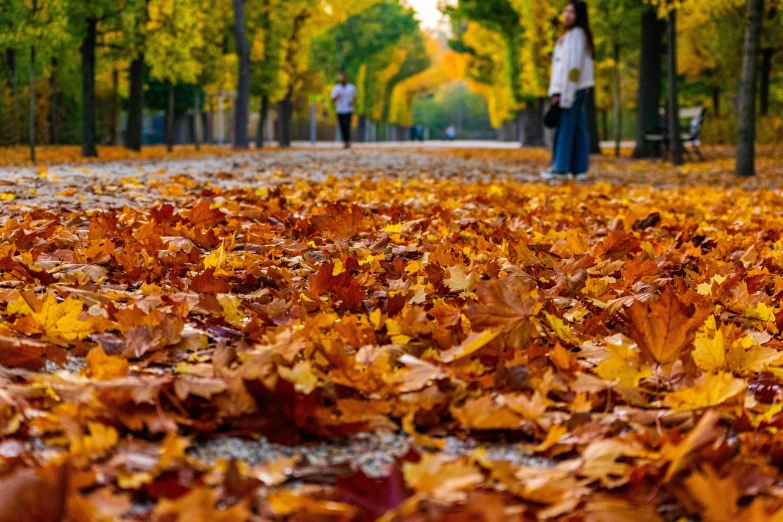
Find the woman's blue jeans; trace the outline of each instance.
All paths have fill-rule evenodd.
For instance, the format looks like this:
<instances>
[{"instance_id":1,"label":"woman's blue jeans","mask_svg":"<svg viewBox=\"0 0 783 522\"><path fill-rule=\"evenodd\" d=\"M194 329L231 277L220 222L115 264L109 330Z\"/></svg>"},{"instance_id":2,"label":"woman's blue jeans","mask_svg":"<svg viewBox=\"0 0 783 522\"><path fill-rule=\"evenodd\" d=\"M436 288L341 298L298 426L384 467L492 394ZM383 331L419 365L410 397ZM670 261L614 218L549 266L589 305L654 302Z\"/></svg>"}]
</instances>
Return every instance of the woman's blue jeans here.
<instances>
[{"instance_id":1,"label":"woman's blue jeans","mask_svg":"<svg viewBox=\"0 0 783 522\"><path fill-rule=\"evenodd\" d=\"M589 168L590 138L587 120L586 99L587 89L577 91L574 104L571 108L562 110L560 120L555 132L554 138L552 170L558 173L571 173L575 174L586 173Z\"/></svg>"}]
</instances>

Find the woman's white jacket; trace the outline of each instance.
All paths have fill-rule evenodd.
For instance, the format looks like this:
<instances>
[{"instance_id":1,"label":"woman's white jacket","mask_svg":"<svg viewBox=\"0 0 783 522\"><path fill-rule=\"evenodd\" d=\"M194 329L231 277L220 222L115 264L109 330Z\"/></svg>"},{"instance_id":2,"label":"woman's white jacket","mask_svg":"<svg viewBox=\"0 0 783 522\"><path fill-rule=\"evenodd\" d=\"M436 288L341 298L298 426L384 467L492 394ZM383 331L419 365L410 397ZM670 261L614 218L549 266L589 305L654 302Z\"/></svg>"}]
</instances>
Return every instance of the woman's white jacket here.
<instances>
[{"instance_id":1,"label":"woman's white jacket","mask_svg":"<svg viewBox=\"0 0 783 522\"><path fill-rule=\"evenodd\" d=\"M550 97L556 94L560 95L560 103L561 108L567 109L573 106L577 91L594 86L594 73L593 58L588 46L586 34L581 27L575 27L562 36L556 44L553 56L552 73L549 91Z\"/></svg>"}]
</instances>

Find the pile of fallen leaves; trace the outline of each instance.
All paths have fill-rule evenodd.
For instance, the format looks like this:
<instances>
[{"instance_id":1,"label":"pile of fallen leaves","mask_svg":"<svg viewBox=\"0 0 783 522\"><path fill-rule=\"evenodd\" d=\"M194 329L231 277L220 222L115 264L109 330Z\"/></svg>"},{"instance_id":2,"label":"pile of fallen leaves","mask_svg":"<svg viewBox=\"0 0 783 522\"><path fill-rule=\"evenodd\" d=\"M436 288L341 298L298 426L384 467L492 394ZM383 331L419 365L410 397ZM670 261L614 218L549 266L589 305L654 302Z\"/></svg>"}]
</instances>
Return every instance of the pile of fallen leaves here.
<instances>
[{"instance_id":1,"label":"pile of fallen leaves","mask_svg":"<svg viewBox=\"0 0 783 522\"><path fill-rule=\"evenodd\" d=\"M601 521L706 520L782 520L783 412L783 308L783 224L780 192L690 188L663 190L618 187L610 184L546 186L503 180L362 177L235 186L219 184L230 175L215 173L214 183L162 172L143 189L157 204L98 210L60 203L31 209L22 198L2 203L0 234L0 521L36 520L281 521L519 521L557 519ZM376 430L404 433L415 443L377 478L352 467L319 468L293 457L253 465L237 460L207 463L193 457L190 448L223 437L258 439L299 446ZM488 454L486 444L501 444L531 458L523 465ZM456 457L446 446L450 440L472 441L474 450Z\"/></svg>"},{"instance_id":2,"label":"pile of fallen leaves","mask_svg":"<svg viewBox=\"0 0 783 522\"><path fill-rule=\"evenodd\" d=\"M204 155L217 156L231 155L237 153L232 148L206 144L200 146L198 151L193 145L177 145L172 152L168 152L166 146L161 145L145 146L139 153L120 146L97 146L98 156L94 158L83 158L81 146L40 146L36 148L37 165L70 164L81 164L87 162L146 160L158 158L190 158ZM21 146L2 147L0 157L0 168L31 165L29 148Z\"/></svg>"}]
</instances>

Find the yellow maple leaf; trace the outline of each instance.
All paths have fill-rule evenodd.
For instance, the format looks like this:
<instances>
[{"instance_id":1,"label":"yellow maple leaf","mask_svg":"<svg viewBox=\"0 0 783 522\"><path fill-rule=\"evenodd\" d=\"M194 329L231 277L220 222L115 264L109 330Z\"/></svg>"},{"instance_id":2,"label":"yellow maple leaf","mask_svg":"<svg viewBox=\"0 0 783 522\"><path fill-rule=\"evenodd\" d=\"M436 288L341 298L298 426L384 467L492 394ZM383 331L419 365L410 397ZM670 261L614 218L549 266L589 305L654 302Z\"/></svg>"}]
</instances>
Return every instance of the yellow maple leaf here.
<instances>
[{"instance_id":1,"label":"yellow maple leaf","mask_svg":"<svg viewBox=\"0 0 783 522\"><path fill-rule=\"evenodd\" d=\"M48 294L41 304L40 311L36 312L20 297L11 307L9 304L9 312L27 316L32 328L43 334L43 338L57 344L63 345L75 341L82 340L92 333L93 328L91 323L79 319L83 306L83 302L73 297L66 298L63 302L59 303L53 294Z\"/></svg>"},{"instance_id":2,"label":"yellow maple leaf","mask_svg":"<svg viewBox=\"0 0 783 522\"><path fill-rule=\"evenodd\" d=\"M609 353L609 358L600 362L594 369L595 374L606 380L618 380L621 385L634 387L637 386L642 379L650 377L653 374L650 368L642 367L639 353L631 343L631 340L623 336L618 337L614 336L611 338L607 339L607 349Z\"/></svg>"},{"instance_id":3,"label":"yellow maple leaf","mask_svg":"<svg viewBox=\"0 0 783 522\"><path fill-rule=\"evenodd\" d=\"M339 259L335 259L333 268L332 272L332 276L337 276L345 272L346 271L344 266L341 260Z\"/></svg>"},{"instance_id":4,"label":"yellow maple leaf","mask_svg":"<svg viewBox=\"0 0 783 522\"><path fill-rule=\"evenodd\" d=\"M225 320L230 324L235 326L242 327L245 325L245 317L239 308L240 301L238 297L230 294L219 294L217 298L223 310Z\"/></svg>"},{"instance_id":5,"label":"yellow maple leaf","mask_svg":"<svg viewBox=\"0 0 783 522\"><path fill-rule=\"evenodd\" d=\"M404 463L403 470L406 484L416 492L441 501L450 502L458 502L464 500L469 492L485 481L484 476L476 466L465 459L449 461L445 456L425 453L419 463Z\"/></svg>"},{"instance_id":6,"label":"yellow maple leaf","mask_svg":"<svg viewBox=\"0 0 783 522\"><path fill-rule=\"evenodd\" d=\"M775 312L774 308L760 301L755 307L749 306L744 310L743 316L747 318L760 320L766 322L775 322Z\"/></svg>"},{"instance_id":7,"label":"yellow maple leaf","mask_svg":"<svg viewBox=\"0 0 783 522\"><path fill-rule=\"evenodd\" d=\"M488 329L481 332L473 332L459 345L440 353L439 358L442 362L448 363L467 356L477 351L485 346L497 337L501 330L499 329Z\"/></svg>"},{"instance_id":8,"label":"yellow maple leaf","mask_svg":"<svg viewBox=\"0 0 783 522\"><path fill-rule=\"evenodd\" d=\"M726 357L727 368L734 373L738 375L743 375L763 371L768 365L773 364L781 359L781 354L776 350L772 348L760 346L752 346L748 348L744 346L753 342L747 337L733 343L727 352Z\"/></svg>"},{"instance_id":9,"label":"yellow maple leaf","mask_svg":"<svg viewBox=\"0 0 783 522\"><path fill-rule=\"evenodd\" d=\"M581 344L581 342L578 337L574 334L569 325L565 323L562 319L549 313L545 313L547 321L557 337L563 341L577 346Z\"/></svg>"},{"instance_id":10,"label":"yellow maple leaf","mask_svg":"<svg viewBox=\"0 0 783 522\"><path fill-rule=\"evenodd\" d=\"M297 391L301 393L308 394L312 392L319 385L319 380L317 376L313 371L309 363L305 362L297 363L293 368L288 368L282 366L278 368L278 374L284 379L292 383Z\"/></svg>"},{"instance_id":11,"label":"yellow maple leaf","mask_svg":"<svg viewBox=\"0 0 783 522\"><path fill-rule=\"evenodd\" d=\"M460 265L456 265L448 268L450 277L443 280L447 287L453 292L471 292L475 291L480 277L478 273L474 272L467 274L464 267Z\"/></svg>"},{"instance_id":12,"label":"yellow maple leaf","mask_svg":"<svg viewBox=\"0 0 783 522\"><path fill-rule=\"evenodd\" d=\"M219 269L223 266L227 259L226 250L225 252L224 244L221 244L219 248L209 253L204 259L204 268L215 268L217 273Z\"/></svg>"},{"instance_id":13,"label":"yellow maple leaf","mask_svg":"<svg viewBox=\"0 0 783 522\"><path fill-rule=\"evenodd\" d=\"M716 324L715 317L712 315L707 318L704 324L697 332L694 341L694 348L692 356L697 366L702 370L708 372L716 372L724 369L726 361L726 350L724 344L724 337L723 332L718 329Z\"/></svg>"},{"instance_id":14,"label":"yellow maple leaf","mask_svg":"<svg viewBox=\"0 0 783 522\"><path fill-rule=\"evenodd\" d=\"M717 374L706 374L702 376L695 382L693 387L684 387L668 395L664 400L665 405L677 411L691 411L719 405L741 393L747 387L744 379L735 378L731 373L719 373Z\"/></svg>"}]
</instances>

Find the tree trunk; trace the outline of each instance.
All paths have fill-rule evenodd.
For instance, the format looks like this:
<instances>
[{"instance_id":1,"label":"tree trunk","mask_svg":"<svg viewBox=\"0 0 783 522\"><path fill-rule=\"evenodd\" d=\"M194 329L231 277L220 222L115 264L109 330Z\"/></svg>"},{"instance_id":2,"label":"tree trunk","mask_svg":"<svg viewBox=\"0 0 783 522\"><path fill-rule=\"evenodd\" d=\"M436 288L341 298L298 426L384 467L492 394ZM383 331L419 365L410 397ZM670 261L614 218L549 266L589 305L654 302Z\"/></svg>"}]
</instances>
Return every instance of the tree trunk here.
<instances>
[{"instance_id":1,"label":"tree trunk","mask_svg":"<svg viewBox=\"0 0 783 522\"><path fill-rule=\"evenodd\" d=\"M129 150L140 151L142 147L143 131L144 82L144 55L142 53L131 61L130 68L130 93L128 105L128 116L127 121L125 145Z\"/></svg>"},{"instance_id":2,"label":"tree trunk","mask_svg":"<svg viewBox=\"0 0 783 522\"><path fill-rule=\"evenodd\" d=\"M358 119L357 134L357 142L366 142L367 124L367 118L363 115L359 115Z\"/></svg>"},{"instance_id":3,"label":"tree trunk","mask_svg":"<svg viewBox=\"0 0 783 522\"><path fill-rule=\"evenodd\" d=\"M31 46L30 55L30 83L29 106L29 140L30 158L32 163L36 164L36 144L35 127L36 113L35 90L35 46Z\"/></svg>"},{"instance_id":4,"label":"tree trunk","mask_svg":"<svg viewBox=\"0 0 783 522\"><path fill-rule=\"evenodd\" d=\"M659 131L660 125L659 106L661 87L661 66L662 50L661 41L663 33L663 25L659 18L655 7L648 7L642 15L641 50L639 77L637 124L637 141L633 156L635 158L641 158L660 157L660 145L656 142L650 142L645 139L646 134Z\"/></svg>"},{"instance_id":5,"label":"tree trunk","mask_svg":"<svg viewBox=\"0 0 783 522\"><path fill-rule=\"evenodd\" d=\"M18 120L17 96L18 92L17 83L17 70L16 49L6 49L6 58L8 66L9 80L11 88L11 110L9 116L14 123L15 135L13 138L15 144L19 144L21 137L21 129Z\"/></svg>"},{"instance_id":6,"label":"tree trunk","mask_svg":"<svg viewBox=\"0 0 783 522\"><path fill-rule=\"evenodd\" d=\"M237 95L235 103L235 137L234 148L247 149L249 145L248 129L249 115L250 77L251 67L249 46L245 30L245 19L244 14L245 0L233 0L234 16L234 27L239 65L239 71L237 89Z\"/></svg>"},{"instance_id":7,"label":"tree trunk","mask_svg":"<svg viewBox=\"0 0 783 522\"><path fill-rule=\"evenodd\" d=\"M57 89L57 81L58 63L56 58L52 57L51 60L51 72L49 80L50 88L49 118L49 141L50 145L56 145L59 141L58 136L60 123L59 120L59 95Z\"/></svg>"},{"instance_id":8,"label":"tree trunk","mask_svg":"<svg viewBox=\"0 0 783 522\"><path fill-rule=\"evenodd\" d=\"M278 130L279 138L279 147L290 147L291 141L291 131L292 101L289 95L289 97L279 103L279 110L278 118L279 132Z\"/></svg>"},{"instance_id":9,"label":"tree trunk","mask_svg":"<svg viewBox=\"0 0 783 522\"><path fill-rule=\"evenodd\" d=\"M200 124L200 97L199 86L197 83L194 87L194 103L193 130L194 142L196 151L200 151L199 122Z\"/></svg>"},{"instance_id":10,"label":"tree trunk","mask_svg":"<svg viewBox=\"0 0 783 522\"><path fill-rule=\"evenodd\" d=\"M119 70L115 68L112 71L112 88L108 108L107 140L106 141L107 145L117 145L117 130L119 102Z\"/></svg>"},{"instance_id":11,"label":"tree trunk","mask_svg":"<svg viewBox=\"0 0 783 522\"><path fill-rule=\"evenodd\" d=\"M541 98L527 103L524 110L520 112L520 142L523 147L541 147L545 146L544 137L543 110L544 99Z\"/></svg>"},{"instance_id":12,"label":"tree trunk","mask_svg":"<svg viewBox=\"0 0 783 522\"><path fill-rule=\"evenodd\" d=\"M96 136L96 123L95 112L96 108L95 89L95 52L97 37L97 19L87 19L87 32L81 43L82 73L82 99L83 103L82 130L82 157L97 157Z\"/></svg>"},{"instance_id":13,"label":"tree trunk","mask_svg":"<svg viewBox=\"0 0 783 522\"><path fill-rule=\"evenodd\" d=\"M174 144L174 125L176 116L175 113L175 85L171 82L169 82L168 101L166 115L166 143L168 152L172 152Z\"/></svg>"},{"instance_id":14,"label":"tree trunk","mask_svg":"<svg viewBox=\"0 0 783 522\"><path fill-rule=\"evenodd\" d=\"M621 100L621 71L620 58L621 48L619 42L615 40L614 47L614 90L613 103L615 126L615 156L620 158L621 152L622 129Z\"/></svg>"},{"instance_id":15,"label":"tree trunk","mask_svg":"<svg viewBox=\"0 0 783 522\"><path fill-rule=\"evenodd\" d=\"M259 113L259 119L257 131L256 142L256 148L263 148L265 140L265 127L268 113L268 109L269 101L268 96L264 95L261 101Z\"/></svg>"},{"instance_id":16,"label":"tree trunk","mask_svg":"<svg viewBox=\"0 0 783 522\"><path fill-rule=\"evenodd\" d=\"M714 85L712 91L712 102L714 114L716 118L720 117L720 86Z\"/></svg>"},{"instance_id":17,"label":"tree trunk","mask_svg":"<svg viewBox=\"0 0 783 522\"><path fill-rule=\"evenodd\" d=\"M776 50L769 48L765 48L762 52L762 58L760 74L761 75L760 82L759 105L759 109L760 115L765 116L768 114L769 108L770 82L772 66L772 59Z\"/></svg>"},{"instance_id":18,"label":"tree trunk","mask_svg":"<svg viewBox=\"0 0 783 522\"><path fill-rule=\"evenodd\" d=\"M676 22L677 10L671 6L668 17L667 30L667 71L669 103L667 114L668 125L669 143L673 165L679 165L683 164L683 153L680 135L678 91L677 86L677 67L676 54L677 50L676 29Z\"/></svg>"},{"instance_id":19,"label":"tree trunk","mask_svg":"<svg viewBox=\"0 0 783 522\"><path fill-rule=\"evenodd\" d=\"M600 139L598 128L597 110L595 100L595 88L590 88L587 93L586 108L587 108L588 126L590 138L590 154L601 154Z\"/></svg>"},{"instance_id":20,"label":"tree trunk","mask_svg":"<svg viewBox=\"0 0 783 522\"><path fill-rule=\"evenodd\" d=\"M740 176L753 176L755 172L755 104L756 62L760 42L761 24L761 18L764 4L764 0L749 0L748 7L748 24L745 35L743 65L739 101L740 106L739 115L739 129L736 155L736 174Z\"/></svg>"}]
</instances>

